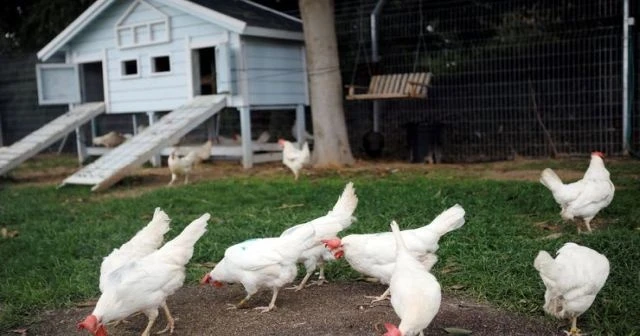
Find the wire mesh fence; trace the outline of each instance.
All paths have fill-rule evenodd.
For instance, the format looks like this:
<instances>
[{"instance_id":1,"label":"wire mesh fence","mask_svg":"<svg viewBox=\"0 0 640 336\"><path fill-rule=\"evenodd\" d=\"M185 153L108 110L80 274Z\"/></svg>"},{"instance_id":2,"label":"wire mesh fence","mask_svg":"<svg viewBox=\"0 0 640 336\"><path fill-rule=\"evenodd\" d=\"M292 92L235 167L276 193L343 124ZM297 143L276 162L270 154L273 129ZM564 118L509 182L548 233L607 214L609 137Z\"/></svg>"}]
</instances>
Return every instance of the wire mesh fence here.
<instances>
[{"instance_id":1,"label":"wire mesh fence","mask_svg":"<svg viewBox=\"0 0 640 336\"><path fill-rule=\"evenodd\" d=\"M442 161L476 161L506 159L517 156L540 157L556 154L584 155L594 150L600 150L613 155L622 153L622 0L547 1L495 0L386 1L377 22L379 62L372 58L371 14L378 0L362 0L358 2L336 2L336 22L343 80L347 84L367 85L371 75L427 71L435 74L427 99L380 100L379 131L385 138L385 155L405 159L408 155L407 134L411 124L431 124L429 131L437 133L427 145L441 152ZM354 152L363 152L362 140L373 128L373 101L347 101L345 111ZM633 143L638 146L640 139L640 114L633 108Z\"/></svg>"}]
</instances>

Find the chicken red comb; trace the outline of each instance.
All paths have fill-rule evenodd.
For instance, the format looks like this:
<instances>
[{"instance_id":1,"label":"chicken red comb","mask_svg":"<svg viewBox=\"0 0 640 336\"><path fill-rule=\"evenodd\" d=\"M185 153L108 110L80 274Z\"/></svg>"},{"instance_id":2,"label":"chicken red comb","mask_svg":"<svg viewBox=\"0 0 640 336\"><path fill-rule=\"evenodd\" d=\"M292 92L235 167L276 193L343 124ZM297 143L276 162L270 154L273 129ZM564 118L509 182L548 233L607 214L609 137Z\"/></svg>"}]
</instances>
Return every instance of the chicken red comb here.
<instances>
[{"instance_id":1,"label":"chicken red comb","mask_svg":"<svg viewBox=\"0 0 640 336\"><path fill-rule=\"evenodd\" d=\"M281 138L278 139L278 144L283 145L285 145L283 144L287 141L285 139Z\"/></svg>"},{"instance_id":2,"label":"chicken red comb","mask_svg":"<svg viewBox=\"0 0 640 336\"><path fill-rule=\"evenodd\" d=\"M331 239L325 239L321 240L322 244L323 242L327 248L332 249L336 249L340 247L341 247L342 244L340 239L338 238L333 238Z\"/></svg>"},{"instance_id":3,"label":"chicken red comb","mask_svg":"<svg viewBox=\"0 0 640 336\"><path fill-rule=\"evenodd\" d=\"M594 155L601 157L599 158L604 158L604 153L603 153L599 151L595 151L591 153L592 157Z\"/></svg>"},{"instance_id":4,"label":"chicken red comb","mask_svg":"<svg viewBox=\"0 0 640 336\"><path fill-rule=\"evenodd\" d=\"M98 327L98 321L96 316L94 315L90 315L85 318L85 320L77 324L77 329L80 330L85 329L92 333L95 333Z\"/></svg>"},{"instance_id":5,"label":"chicken red comb","mask_svg":"<svg viewBox=\"0 0 640 336\"><path fill-rule=\"evenodd\" d=\"M399 329L394 325L390 323L385 323L384 325L387 330L387 332L382 336L402 336L402 335Z\"/></svg>"}]
</instances>

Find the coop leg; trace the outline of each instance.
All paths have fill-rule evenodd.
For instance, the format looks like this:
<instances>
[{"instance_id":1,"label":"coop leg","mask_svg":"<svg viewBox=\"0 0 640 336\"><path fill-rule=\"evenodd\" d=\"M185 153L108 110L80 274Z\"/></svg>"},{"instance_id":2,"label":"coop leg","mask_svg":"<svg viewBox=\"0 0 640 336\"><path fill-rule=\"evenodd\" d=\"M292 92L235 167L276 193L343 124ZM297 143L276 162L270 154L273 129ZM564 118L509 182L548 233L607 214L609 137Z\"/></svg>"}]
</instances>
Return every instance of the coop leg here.
<instances>
[{"instance_id":1,"label":"coop leg","mask_svg":"<svg viewBox=\"0 0 640 336\"><path fill-rule=\"evenodd\" d=\"M295 131L296 133L296 137L298 141L298 144L301 148L302 144L307 140L304 138L304 134L306 129L306 123L304 109L304 105L301 104L296 106L296 127Z\"/></svg>"},{"instance_id":2,"label":"coop leg","mask_svg":"<svg viewBox=\"0 0 640 336\"><path fill-rule=\"evenodd\" d=\"M253 150L252 145L251 122L251 118L250 111L249 107L239 107L240 115L241 132L242 146L242 164L245 169L251 168L253 165Z\"/></svg>"},{"instance_id":3,"label":"coop leg","mask_svg":"<svg viewBox=\"0 0 640 336\"><path fill-rule=\"evenodd\" d=\"M160 167L161 165L161 158L160 154L156 154L158 155L153 156L150 162L151 162L152 166L155 167ZM157 117L154 111L147 112L147 113L149 121L149 126L153 125L157 120Z\"/></svg>"},{"instance_id":4,"label":"coop leg","mask_svg":"<svg viewBox=\"0 0 640 336\"><path fill-rule=\"evenodd\" d=\"M82 131L81 127L77 127L75 131L76 133L76 142L78 157L80 167L85 160L87 156L86 145L85 147L84 140L85 140Z\"/></svg>"}]
</instances>

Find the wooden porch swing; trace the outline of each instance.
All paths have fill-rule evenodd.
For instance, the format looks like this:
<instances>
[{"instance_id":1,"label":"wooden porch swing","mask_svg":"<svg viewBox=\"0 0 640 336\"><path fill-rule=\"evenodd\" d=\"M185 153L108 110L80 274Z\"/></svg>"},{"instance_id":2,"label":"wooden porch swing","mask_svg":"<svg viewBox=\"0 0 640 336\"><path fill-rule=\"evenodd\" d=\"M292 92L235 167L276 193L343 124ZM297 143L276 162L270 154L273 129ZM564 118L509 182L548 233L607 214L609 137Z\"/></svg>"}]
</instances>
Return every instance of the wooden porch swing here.
<instances>
[{"instance_id":1,"label":"wooden porch swing","mask_svg":"<svg viewBox=\"0 0 640 336\"><path fill-rule=\"evenodd\" d=\"M347 85L348 93L345 98L348 100L361 100L384 99L401 99L405 98L418 99L427 99L428 87L433 76L430 72L415 72L412 73L376 75L372 76L368 87L365 86ZM356 93L356 89L367 89L366 93Z\"/></svg>"},{"instance_id":2,"label":"wooden porch swing","mask_svg":"<svg viewBox=\"0 0 640 336\"><path fill-rule=\"evenodd\" d=\"M433 74L429 72L416 72L421 43L426 50L426 44L424 40L422 5L420 1L420 32L413 65L413 72L407 73L384 74L371 76L371 71L366 52L364 52L365 58L371 78L368 86L362 86L354 85L355 77L361 51L363 51L364 38L361 27L359 31L358 48L351 80L351 84L345 86L348 90L345 100L370 100L393 99L427 99L428 88L432 79ZM356 94L356 90L367 90ZM362 27L362 23L358 26Z\"/></svg>"}]
</instances>

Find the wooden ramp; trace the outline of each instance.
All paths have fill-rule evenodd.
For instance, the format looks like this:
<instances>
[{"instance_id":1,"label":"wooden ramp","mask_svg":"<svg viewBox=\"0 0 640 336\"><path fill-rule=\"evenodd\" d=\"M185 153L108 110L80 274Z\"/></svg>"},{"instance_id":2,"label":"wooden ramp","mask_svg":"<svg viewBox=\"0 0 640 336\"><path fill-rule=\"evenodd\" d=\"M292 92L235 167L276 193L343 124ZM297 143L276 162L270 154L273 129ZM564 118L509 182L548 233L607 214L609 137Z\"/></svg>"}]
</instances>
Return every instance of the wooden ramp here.
<instances>
[{"instance_id":1,"label":"wooden ramp","mask_svg":"<svg viewBox=\"0 0 640 336\"><path fill-rule=\"evenodd\" d=\"M175 144L187 133L201 124L226 106L226 95L221 95L196 96L191 102L169 113L137 135L102 156L63 181L62 185L73 184L93 185L92 191L104 190L117 182L133 170L160 152L163 148Z\"/></svg>"},{"instance_id":2,"label":"wooden ramp","mask_svg":"<svg viewBox=\"0 0 640 336\"><path fill-rule=\"evenodd\" d=\"M93 102L79 105L57 118L10 146L0 148L0 175L3 175L23 162L37 154L80 126L105 111L105 104L102 102Z\"/></svg>"}]
</instances>

